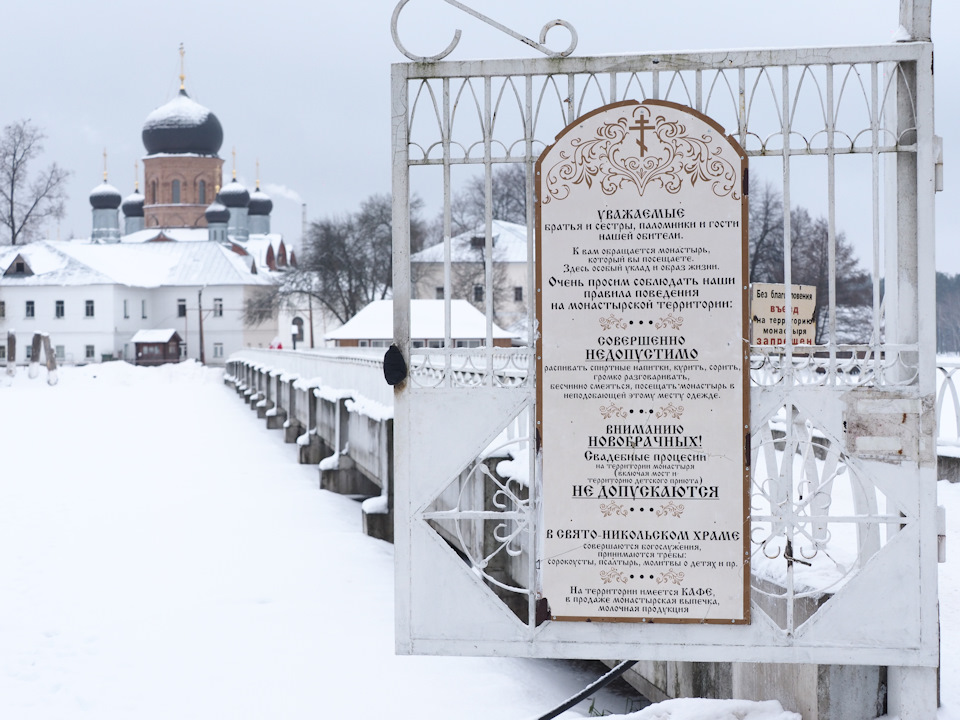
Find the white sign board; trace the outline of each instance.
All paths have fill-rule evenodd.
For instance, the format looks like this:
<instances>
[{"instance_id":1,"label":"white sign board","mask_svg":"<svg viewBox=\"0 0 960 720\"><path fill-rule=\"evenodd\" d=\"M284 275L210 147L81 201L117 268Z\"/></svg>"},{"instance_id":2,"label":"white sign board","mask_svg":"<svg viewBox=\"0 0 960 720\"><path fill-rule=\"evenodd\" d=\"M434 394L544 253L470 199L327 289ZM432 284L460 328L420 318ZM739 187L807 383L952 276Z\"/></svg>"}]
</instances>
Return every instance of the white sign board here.
<instances>
[{"instance_id":1,"label":"white sign board","mask_svg":"<svg viewBox=\"0 0 960 720\"><path fill-rule=\"evenodd\" d=\"M743 191L746 159L738 144L710 119L687 107L656 101L611 104L585 116L564 130L538 161L537 281L538 291L538 426L542 443L541 593L554 620L749 623L748 457L748 316L746 274L747 207Z\"/></svg>"},{"instance_id":2,"label":"white sign board","mask_svg":"<svg viewBox=\"0 0 960 720\"><path fill-rule=\"evenodd\" d=\"M782 284L752 283L750 287L752 330L752 344L759 346L786 346L787 320L786 286ZM792 345L816 345L816 286L804 285L791 285Z\"/></svg>"}]
</instances>

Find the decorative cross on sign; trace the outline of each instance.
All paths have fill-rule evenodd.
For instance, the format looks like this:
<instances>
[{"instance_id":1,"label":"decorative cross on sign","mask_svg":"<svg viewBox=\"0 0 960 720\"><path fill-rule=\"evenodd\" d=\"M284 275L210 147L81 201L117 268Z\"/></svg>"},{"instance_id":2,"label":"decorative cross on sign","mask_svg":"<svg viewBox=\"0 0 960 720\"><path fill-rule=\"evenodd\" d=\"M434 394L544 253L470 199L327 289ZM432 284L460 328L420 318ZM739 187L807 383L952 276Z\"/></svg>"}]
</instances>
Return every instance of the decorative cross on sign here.
<instances>
[{"instance_id":1,"label":"decorative cross on sign","mask_svg":"<svg viewBox=\"0 0 960 720\"><path fill-rule=\"evenodd\" d=\"M647 129L651 129L655 126L647 123L647 119L646 116L641 116L638 124L628 127L632 130L640 130L640 138L636 142L640 149L640 155L642 158L648 149L644 143L644 131Z\"/></svg>"}]
</instances>

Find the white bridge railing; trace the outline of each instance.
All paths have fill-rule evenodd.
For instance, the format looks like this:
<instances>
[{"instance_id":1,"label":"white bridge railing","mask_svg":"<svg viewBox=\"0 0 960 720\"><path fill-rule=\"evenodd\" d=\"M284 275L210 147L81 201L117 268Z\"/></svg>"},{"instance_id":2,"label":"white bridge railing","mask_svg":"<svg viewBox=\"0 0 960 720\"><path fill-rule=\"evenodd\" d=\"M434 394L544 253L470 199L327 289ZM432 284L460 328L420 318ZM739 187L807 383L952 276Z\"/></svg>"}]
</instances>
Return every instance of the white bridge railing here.
<instances>
[{"instance_id":1,"label":"white bridge railing","mask_svg":"<svg viewBox=\"0 0 960 720\"><path fill-rule=\"evenodd\" d=\"M960 452L960 393L958 393L957 380L960 373L960 355L949 357L938 357L937 362L937 438L938 454L948 454L953 455Z\"/></svg>"},{"instance_id":2,"label":"white bridge railing","mask_svg":"<svg viewBox=\"0 0 960 720\"><path fill-rule=\"evenodd\" d=\"M382 369L383 349L328 349L303 351L246 349L233 354L230 360L243 360L296 374L304 379L321 378L325 386L354 390L356 394L388 406L393 405L393 390L384 380ZM940 454L956 455L960 451L960 356L942 356L937 359L938 384L937 403L937 443ZM443 374L429 357L414 358L413 374L417 385L430 386ZM521 362L495 371L497 384L511 385L520 382L526 371ZM473 384L468 378L476 375L475 382L480 383L485 374L482 368L474 366L475 358L465 358L463 366L457 371L461 384Z\"/></svg>"}]
</instances>

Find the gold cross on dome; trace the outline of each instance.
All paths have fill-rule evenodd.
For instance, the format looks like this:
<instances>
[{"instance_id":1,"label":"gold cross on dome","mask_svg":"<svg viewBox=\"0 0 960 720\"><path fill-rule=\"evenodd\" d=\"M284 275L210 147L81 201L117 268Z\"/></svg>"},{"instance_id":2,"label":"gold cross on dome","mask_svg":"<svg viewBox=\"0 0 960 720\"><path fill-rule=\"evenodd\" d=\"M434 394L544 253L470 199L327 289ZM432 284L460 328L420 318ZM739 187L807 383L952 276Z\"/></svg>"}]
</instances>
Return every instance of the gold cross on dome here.
<instances>
[{"instance_id":1,"label":"gold cross on dome","mask_svg":"<svg viewBox=\"0 0 960 720\"><path fill-rule=\"evenodd\" d=\"M185 78L184 65L184 56L185 54L184 45L181 41L179 48L180 62L180 90L184 90L185 88L184 82Z\"/></svg>"}]
</instances>

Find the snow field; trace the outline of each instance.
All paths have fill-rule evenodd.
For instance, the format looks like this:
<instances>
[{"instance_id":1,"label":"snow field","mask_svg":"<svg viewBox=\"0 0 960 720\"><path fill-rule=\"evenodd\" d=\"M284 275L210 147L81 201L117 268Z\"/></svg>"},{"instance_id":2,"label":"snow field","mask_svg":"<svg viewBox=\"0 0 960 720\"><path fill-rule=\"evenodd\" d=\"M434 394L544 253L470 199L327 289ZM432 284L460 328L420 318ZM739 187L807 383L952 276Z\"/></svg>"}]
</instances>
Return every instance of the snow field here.
<instances>
[{"instance_id":1,"label":"snow field","mask_svg":"<svg viewBox=\"0 0 960 720\"><path fill-rule=\"evenodd\" d=\"M501 658L396 657L393 653L393 548L361 534L359 504L317 488L317 468L297 465L295 449L265 427L222 382L222 374L194 363L143 369L117 362L61 369L59 385L48 387L43 369L37 379L0 377L0 717L27 719L263 718L536 718L594 679L592 673L563 662ZM621 717L635 720L797 720L776 702L676 700ZM956 681L959 584L951 563L941 565L942 667L940 720L960 720L960 690ZM949 509L960 506L960 485L940 484L941 503L948 506L948 561L960 543ZM623 713L624 699L605 694L596 707ZM584 717L589 701L560 717Z\"/></svg>"}]
</instances>

